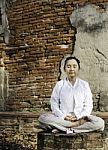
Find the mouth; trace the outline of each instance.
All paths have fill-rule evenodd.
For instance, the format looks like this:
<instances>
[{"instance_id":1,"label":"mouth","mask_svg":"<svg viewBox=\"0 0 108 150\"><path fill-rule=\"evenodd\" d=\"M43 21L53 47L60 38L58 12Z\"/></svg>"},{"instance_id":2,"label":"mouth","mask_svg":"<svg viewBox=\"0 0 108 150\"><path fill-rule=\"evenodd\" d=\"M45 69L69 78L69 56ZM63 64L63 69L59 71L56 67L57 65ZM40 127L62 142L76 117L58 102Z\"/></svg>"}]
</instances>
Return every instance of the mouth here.
<instances>
[{"instance_id":1,"label":"mouth","mask_svg":"<svg viewBox=\"0 0 108 150\"><path fill-rule=\"evenodd\" d=\"M72 74L76 73L72 71L70 72L68 73L70 74Z\"/></svg>"}]
</instances>

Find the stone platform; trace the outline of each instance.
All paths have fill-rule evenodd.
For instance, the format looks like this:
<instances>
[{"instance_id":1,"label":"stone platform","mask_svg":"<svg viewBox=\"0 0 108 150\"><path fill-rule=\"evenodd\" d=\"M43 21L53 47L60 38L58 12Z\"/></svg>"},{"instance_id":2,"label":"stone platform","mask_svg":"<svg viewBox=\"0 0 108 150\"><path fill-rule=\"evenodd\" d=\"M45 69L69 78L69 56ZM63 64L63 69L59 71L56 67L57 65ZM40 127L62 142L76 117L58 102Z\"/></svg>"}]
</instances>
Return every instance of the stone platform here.
<instances>
[{"instance_id":1,"label":"stone platform","mask_svg":"<svg viewBox=\"0 0 108 150\"><path fill-rule=\"evenodd\" d=\"M38 138L37 145L37 149L40 150L108 150L108 139L107 132L106 131L102 132L95 132L79 134L75 135L76 136L68 135L60 133L55 134L51 133L46 133L42 132L38 133L37 140Z\"/></svg>"}]
</instances>

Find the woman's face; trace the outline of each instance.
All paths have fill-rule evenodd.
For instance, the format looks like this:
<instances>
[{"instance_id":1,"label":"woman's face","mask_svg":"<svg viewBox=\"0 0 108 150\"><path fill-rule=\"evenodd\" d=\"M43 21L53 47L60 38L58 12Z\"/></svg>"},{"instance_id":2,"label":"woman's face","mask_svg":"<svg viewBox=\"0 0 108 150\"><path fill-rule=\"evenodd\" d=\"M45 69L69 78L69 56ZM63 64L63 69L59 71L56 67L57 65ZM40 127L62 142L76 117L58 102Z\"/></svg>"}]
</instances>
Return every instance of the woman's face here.
<instances>
[{"instance_id":1,"label":"woman's face","mask_svg":"<svg viewBox=\"0 0 108 150\"><path fill-rule=\"evenodd\" d=\"M65 67L65 71L66 73L68 78L73 78L77 77L79 71L79 67L77 61L75 59L72 59L68 60Z\"/></svg>"}]
</instances>

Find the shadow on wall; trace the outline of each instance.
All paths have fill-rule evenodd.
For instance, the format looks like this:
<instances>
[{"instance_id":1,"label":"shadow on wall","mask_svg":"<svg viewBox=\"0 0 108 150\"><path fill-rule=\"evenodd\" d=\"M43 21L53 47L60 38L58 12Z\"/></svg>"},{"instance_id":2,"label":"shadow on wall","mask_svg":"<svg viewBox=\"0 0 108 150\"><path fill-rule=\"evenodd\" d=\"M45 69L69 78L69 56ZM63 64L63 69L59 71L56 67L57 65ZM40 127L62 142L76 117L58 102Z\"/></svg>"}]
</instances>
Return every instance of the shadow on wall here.
<instances>
[{"instance_id":1,"label":"shadow on wall","mask_svg":"<svg viewBox=\"0 0 108 150\"><path fill-rule=\"evenodd\" d=\"M0 150L32 150L34 149L22 147L23 146L14 142L8 142L5 140L1 140L0 138Z\"/></svg>"}]
</instances>

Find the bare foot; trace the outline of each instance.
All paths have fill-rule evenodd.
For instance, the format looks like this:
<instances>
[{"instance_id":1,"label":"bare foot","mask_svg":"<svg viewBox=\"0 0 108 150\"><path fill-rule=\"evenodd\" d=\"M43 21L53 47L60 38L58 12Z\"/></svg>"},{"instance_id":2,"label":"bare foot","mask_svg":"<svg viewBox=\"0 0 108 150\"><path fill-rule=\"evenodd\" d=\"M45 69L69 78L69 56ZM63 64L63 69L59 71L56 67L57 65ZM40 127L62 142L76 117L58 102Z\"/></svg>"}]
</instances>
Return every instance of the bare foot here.
<instances>
[{"instance_id":1,"label":"bare foot","mask_svg":"<svg viewBox=\"0 0 108 150\"><path fill-rule=\"evenodd\" d=\"M58 129L54 129L53 128L52 133L58 133L60 131Z\"/></svg>"}]
</instances>

